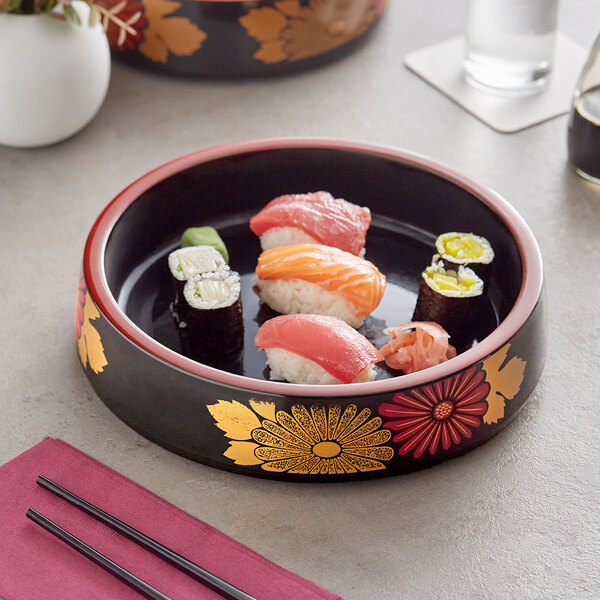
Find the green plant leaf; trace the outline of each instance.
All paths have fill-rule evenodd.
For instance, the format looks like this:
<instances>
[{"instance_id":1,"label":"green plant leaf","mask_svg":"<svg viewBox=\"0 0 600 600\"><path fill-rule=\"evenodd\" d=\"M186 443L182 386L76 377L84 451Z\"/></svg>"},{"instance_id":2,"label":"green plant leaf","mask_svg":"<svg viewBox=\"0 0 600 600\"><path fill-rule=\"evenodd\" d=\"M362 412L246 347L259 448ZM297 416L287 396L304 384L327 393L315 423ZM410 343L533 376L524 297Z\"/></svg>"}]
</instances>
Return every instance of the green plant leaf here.
<instances>
[{"instance_id":1,"label":"green plant leaf","mask_svg":"<svg viewBox=\"0 0 600 600\"><path fill-rule=\"evenodd\" d=\"M80 17L73 7L69 5L64 5L63 8L64 14L67 21L69 23L78 27L81 23Z\"/></svg>"}]
</instances>

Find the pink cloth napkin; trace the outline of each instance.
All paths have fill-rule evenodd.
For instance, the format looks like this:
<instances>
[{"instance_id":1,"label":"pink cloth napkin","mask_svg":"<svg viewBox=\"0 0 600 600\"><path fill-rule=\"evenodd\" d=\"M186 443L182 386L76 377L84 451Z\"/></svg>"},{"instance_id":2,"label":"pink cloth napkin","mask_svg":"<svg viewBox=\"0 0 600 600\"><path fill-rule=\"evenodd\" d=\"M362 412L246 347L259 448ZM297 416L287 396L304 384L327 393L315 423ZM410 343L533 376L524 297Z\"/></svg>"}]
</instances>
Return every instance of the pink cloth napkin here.
<instances>
[{"instance_id":1,"label":"pink cloth napkin","mask_svg":"<svg viewBox=\"0 0 600 600\"><path fill-rule=\"evenodd\" d=\"M32 507L74 535L175 600L216 600L221 597L137 545L36 484L37 475L42 474L260 600L342 600L338 596L282 568L203 522L193 517L61 440L49 438L0 467L0 597L6 600L139 600L141 596L110 574L25 517L27 509Z\"/></svg>"}]
</instances>

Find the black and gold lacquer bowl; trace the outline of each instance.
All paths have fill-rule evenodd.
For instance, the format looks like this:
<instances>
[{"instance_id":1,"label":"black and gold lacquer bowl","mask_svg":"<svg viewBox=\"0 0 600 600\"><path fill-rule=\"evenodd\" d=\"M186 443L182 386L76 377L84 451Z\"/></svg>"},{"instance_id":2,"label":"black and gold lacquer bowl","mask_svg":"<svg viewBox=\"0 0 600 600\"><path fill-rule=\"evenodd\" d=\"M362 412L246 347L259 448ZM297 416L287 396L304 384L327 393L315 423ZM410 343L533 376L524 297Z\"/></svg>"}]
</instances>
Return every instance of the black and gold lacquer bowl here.
<instances>
[{"instance_id":1,"label":"black and gold lacquer bowl","mask_svg":"<svg viewBox=\"0 0 600 600\"><path fill-rule=\"evenodd\" d=\"M176 453L211 466L248 475L300 481L338 481L391 475L416 470L468 452L491 438L515 417L540 379L545 356L542 259L535 238L524 221L504 198L455 171L421 156L392 148L335 140L286 138L238 143L206 149L165 164L131 184L106 207L93 226L86 244L75 317L75 337L83 368L98 396L119 418L147 438ZM253 288L253 274L261 246L248 225L249 219L275 196L321 190L370 208L374 219L367 235L367 257L386 275L388 284L382 303L360 329L378 348L389 339L382 330L411 320L422 270L431 262L436 236L445 231L473 232L489 239L496 253L483 307L469 326L477 343L453 359L420 372L400 376L379 366L375 382L331 386L294 384L270 380L264 356L252 343L259 324L274 314L261 304ZM169 308L174 293L166 257L187 227L214 225L228 247L231 267L241 274L245 335L244 350L227 362L210 366L185 357Z\"/></svg>"},{"instance_id":2,"label":"black and gold lacquer bowl","mask_svg":"<svg viewBox=\"0 0 600 600\"><path fill-rule=\"evenodd\" d=\"M114 57L135 67L166 74L200 78L251 78L287 74L314 67L339 58L361 45L369 36L386 12L388 0L122 0L99 0L100 5L111 11L112 19L106 19L107 35Z\"/></svg>"}]
</instances>

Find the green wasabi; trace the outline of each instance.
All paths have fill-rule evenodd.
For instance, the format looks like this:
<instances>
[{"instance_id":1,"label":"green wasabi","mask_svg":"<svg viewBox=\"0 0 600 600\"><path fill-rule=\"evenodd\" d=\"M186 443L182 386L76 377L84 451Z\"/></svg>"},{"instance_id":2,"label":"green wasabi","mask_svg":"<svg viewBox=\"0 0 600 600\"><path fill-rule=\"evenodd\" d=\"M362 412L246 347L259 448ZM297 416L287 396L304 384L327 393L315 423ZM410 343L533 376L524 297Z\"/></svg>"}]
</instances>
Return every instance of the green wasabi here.
<instances>
[{"instance_id":1,"label":"green wasabi","mask_svg":"<svg viewBox=\"0 0 600 600\"><path fill-rule=\"evenodd\" d=\"M210 226L203 226L189 228L183 233L180 244L182 248L186 247L206 245L215 248L223 257L227 264L229 261L229 255L226 246L216 230L216 229Z\"/></svg>"}]
</instances>

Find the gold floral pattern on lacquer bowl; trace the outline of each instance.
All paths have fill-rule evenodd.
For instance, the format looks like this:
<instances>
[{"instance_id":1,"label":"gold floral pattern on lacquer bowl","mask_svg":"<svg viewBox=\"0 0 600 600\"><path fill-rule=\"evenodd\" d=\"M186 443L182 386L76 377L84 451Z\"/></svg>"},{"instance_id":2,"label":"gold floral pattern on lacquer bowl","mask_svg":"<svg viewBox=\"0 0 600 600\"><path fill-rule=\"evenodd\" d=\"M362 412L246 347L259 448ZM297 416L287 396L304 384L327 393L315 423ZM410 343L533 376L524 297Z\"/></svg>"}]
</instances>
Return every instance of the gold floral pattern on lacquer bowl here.
<instances>
[{"instance_id":1,"label":"gold floral pattern on lacquer bowl","mask_svg":"<svg viewBox=\"0 0 600 600\"><path fill-rule=\"evenodd\" d=\"M387 0L265 0L259 3L253 1L167 0L99 0L97 9L115 57L131 64L152 70L181 75L218 78L278 75L318 65L341 56L358 45L383 16L388 4Z\"/></svg>"},{"instance_id":2,"label":"gold floral pattern on lacquer bowl","mask_svg":"<svg viewBox=\"0 0 600 600\"><path fill-rule=\"evenodd\" d=\"M307 138L284 138L235 143L202 150L167 163L135 181L109 204L95 222L86 245L75 311L76 345L83 369L101 400L128 425L151 440L179 454L214 467L248 475L295 481L338 481L385 476L417 470L460 455L486 442L513 420L533 392L545 361L545 328L542 261L537 243L528 226L505 199L451 168L403 150L357 142ZM490 240L496 254L488 285L488 312L472 321L478 343L444 363L406 376L377 366L377 378L374 382L333 386L293 384L270 380L263 355L252 342L259 325L271 316L253 291L253 275L261 246L247 224L269 199L286 192L309 191L316 185L350 201L367 198L373 217L367 237L367 256L389 279L382 303L366 320L364 332L379 348L384 340L383 328L411 320L421 270L430 262L436 236L444 230L477 232ZM245 345L233 361L219 365L197 362L187 354L169 310L174 293L166 262L187 226L211 225L218 230L229 250L231 267L241 274Z\"/></svg>"},{"instance_id":3,"label":"gold floral pattern on lacquer bowl","mask_svg":"<svg viewBox=\"0 0 600 600\"><path fill-rule=\"evenodd\" d=\"M290 413L276 410L274 403L250 400L248 407L236 401L221 401L207 407L218 427L224 431L226 437L232 439L224 455L239 465L259 465L266 471L305 475L312 474L331 475L373 471L385 469L385 462L394 457L392 448L384 445L391 437L390 430L380 428L383 420L379 417L371 417L371 410L366 408L359 412L356 404L338 405L327 407L314 405L309 407L300 404L292 405Z\"/></svg>"},{"instance_id":4,"label":"gold floral pattern on lacquer bowl","mask_svg":"<svg viewBox=\"0 0 600 600\"><path fill-rule=\"evenodd\" d=\"M459 446L464 439L471 439L473 428L494 424L504 418L505 402L516 397L524 378L526 362L515 356L506 361L510 343L477 366L472 367L451 377L395 394L390 402L380 404L378 413L388 419L384 423L380 417L371 418L371 409L365 408L359 413L355 404L325 406L293 404L290 413L276 410L274 402L250 400L247 406L237 401L220 401L207 407L217 426L230 441L224 456L238 465L258 465L265 471L305 475L333 475L384 470L394 455L394 448L387 444L391 439L397 445L396 452L401 456L411 453L418 459L427 451L430 455L449 450L452 445Z\"/></svg>"},{"instance_id":5,"label":"gold floral pattern on lacquer bowl","mask_svg":"<svg viewBox=\"0 0 600 600\"><path fill-rule=\"evenodd\" d=\"M108 363L105 356L101 338L94 326L92 322L101 317L89 294L83 274L80 274L80 279L76 298L76 302L74 318L74 335L80 361L84 369L89 368L95 373L101 373Z\"/></svg>"}]
</instances>

